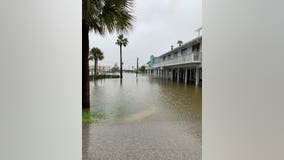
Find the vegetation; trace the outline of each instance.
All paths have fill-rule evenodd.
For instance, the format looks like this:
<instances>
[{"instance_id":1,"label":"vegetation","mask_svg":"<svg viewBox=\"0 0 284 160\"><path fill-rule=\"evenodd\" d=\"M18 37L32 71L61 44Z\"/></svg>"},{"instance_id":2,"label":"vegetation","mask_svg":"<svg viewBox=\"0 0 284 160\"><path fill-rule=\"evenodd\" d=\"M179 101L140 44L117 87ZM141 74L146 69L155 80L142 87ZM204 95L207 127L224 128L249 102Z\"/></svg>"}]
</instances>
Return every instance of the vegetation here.
<instances>
[{"instance_id":1,"label":"vegetation","mask_svg":"<svg viewBox=\"0 0 284 160\"><path fill-rule=\"evenodd\" d=\"M94 62L94 75L97 75L97 72L98 60L103 60L104 58L103 52L98 48L95 47L91 49L89 56L89 60L93 60Z\"/></svg>"},{"instance_id":2,"label":"vegetation","mask_svg":"<svg viewBox=\"0 0 284 160\"><path fill-rule=\"evenodd\" d=\"M180 46L184 43L182 42L184 41L178 40L177 44Z\"/></svg>"},{"instance_id":3,"label":"vegetation","mask_svg":"<svg viewBox=\"0 0 284 160\"><path fill-rule=\"evenodd\" d=\"M106 114L102 112L90 112L90 110L88 109L83 109L82 112L82 123L85 124L95 123L99 121L99 120L106 119Z\"/></svg>"},{"instance_id":4,"label":"vegetation","mask_svg":"<svg viewBox=\"0 0 284 160\"><path fill-rule=\"evenodd\" d=\"M140 72L144 73L146 70L145 66L144 65L140 67Z\"/></svg>"},{"instance_id":5,"label":"vegetation","mask_svg":"<svg viewBox=\"0 0 284 160\"><path fill-rule=\"evenodd\" d=\"M113 78L119 78L119 75L91 75L90 78L93 79L100 79Z\"/></svg>"},{"instance_id":6,"label":"vegetation","mask_svg":"<svg viewBox=\"0 0 284 160\"><path fill-rule=\"evenodd\" d=\"M113 72L115 72L119 71L119 67L115 66L111 68L112 73Z\"/></svg>"},{"instance_id":7,"label":"vegetation","mask_svg":"<svg viewBox=\"0 0 284 160\"><path fill-rule=\"evenodd\" d=\"M111 33L115 31L119 32L126 32L132 29L132 22L134 21L134 17L132 14L133 0L82 0L82 108L90 108L89 83L89 61L88 57L89 53L89 31L93 30L95 32L103 35L107 32Z\"/></svg>"},{"instance_id":8,"label":"vegetation","mask_svg":"<svg viewBox=\"0 0 284 160\"><path fill-rule=\"evenodd\" d=\"M122 46L126 47L127 43L128 43L128 39L126 38L124 38L123 34L120 34L118 37L117 42L116 40L116 44L120 46L120 78L122 79L123 78L122 71Z\"/></svg>"}]
</instances>

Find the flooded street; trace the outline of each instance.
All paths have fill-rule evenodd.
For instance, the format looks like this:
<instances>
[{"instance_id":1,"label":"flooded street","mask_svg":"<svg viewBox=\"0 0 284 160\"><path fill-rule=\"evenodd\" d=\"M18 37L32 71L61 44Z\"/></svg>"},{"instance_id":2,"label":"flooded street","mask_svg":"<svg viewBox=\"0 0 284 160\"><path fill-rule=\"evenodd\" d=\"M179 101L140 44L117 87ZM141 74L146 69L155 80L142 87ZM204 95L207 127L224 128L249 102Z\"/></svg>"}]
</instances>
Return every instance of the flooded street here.
<instances>
[{"instance_id":1,"label":"flooded street","mask_svg":"<svg viewBox=\"0 0 284 160\"><path fill-rule=\"evenodd\" d=\"M83 124L83 159L86 160L177 160L200 160L201 158L202 112L201 102L202 88L190 85L178 84L174 82L152 78L146 75L139 75L137 79L135 74L128 74L124 73L124 78L122 82L118 79L108 79L93 81L90 82L91 90L91 111L101 112L106 114L107 119L91 124Z\"/></svg>"}]
</instances>

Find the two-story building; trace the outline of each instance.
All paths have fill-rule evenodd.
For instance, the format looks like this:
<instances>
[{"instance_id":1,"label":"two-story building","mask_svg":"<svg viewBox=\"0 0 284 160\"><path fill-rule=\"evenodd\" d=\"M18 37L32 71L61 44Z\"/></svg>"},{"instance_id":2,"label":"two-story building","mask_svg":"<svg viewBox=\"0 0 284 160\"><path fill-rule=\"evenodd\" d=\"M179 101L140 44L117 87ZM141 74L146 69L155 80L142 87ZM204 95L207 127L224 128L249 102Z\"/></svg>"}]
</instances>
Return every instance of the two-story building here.
<instances>
[{"instance_id":1,"label":"two-story building","mask_svg":"<svg viewBox=\"0 0 284 160\"><path fill-rule=\"evenodd\" d=\"M173 81L182 82L186 84L190 83L194 83L197 87L197 85L201 85L202 79L202 36L198 36L198 37L175 48L173 48L169 51L163 54L158 57L157 63L154 63L151 70L152 70L154 76L159 78L172 80Z\"/></svg>"}]
</instances>

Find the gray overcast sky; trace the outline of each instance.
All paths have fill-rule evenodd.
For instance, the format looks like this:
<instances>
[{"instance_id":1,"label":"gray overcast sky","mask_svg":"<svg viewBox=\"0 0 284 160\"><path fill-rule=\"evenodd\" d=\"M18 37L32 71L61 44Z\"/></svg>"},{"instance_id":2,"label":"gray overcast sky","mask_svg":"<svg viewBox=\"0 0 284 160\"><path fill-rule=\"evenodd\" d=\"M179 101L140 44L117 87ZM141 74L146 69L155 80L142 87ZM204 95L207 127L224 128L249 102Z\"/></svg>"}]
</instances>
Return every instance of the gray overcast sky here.
<instances>
[{"instance_id":1,"label":"gray overcast sky","mask_svg":"<svg viewBox=\"0 0 284 160\"><path fill-rule=\"evenodd\" d=\"M129 42L127 46L123 48L123 56L124 68L127 69L131 66L136 66L136 58L139 57L139 64L140 66L146 63L149 59L150 55L158 56L170 50L171 45L177 46L177 39L186 42L197 36L196 29L202 26L202 0L135 0L134 5L134 13L136 17L133 30L124 36L128 38ZM112 66L116 63L119 64L119 47L115 44L117 37L117 33L107 34L103 37L92 32L90 34L90 48L95 47L93 46L100 48L104 53L105 59L99 62L99 65L107 65Z\"/></svg>"}]
</instances>

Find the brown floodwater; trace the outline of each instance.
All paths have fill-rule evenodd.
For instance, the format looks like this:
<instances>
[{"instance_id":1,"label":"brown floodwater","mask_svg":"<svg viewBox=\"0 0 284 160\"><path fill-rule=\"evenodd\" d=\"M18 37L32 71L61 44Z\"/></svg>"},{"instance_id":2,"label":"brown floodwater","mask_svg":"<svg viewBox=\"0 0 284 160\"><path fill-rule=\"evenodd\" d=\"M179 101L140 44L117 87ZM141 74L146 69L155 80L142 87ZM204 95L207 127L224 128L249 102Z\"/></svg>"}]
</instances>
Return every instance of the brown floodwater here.
<instances>
[{"instance_id":1,"label":"brown floodwater","mask_svg":"<svg viewBox=\"0 0 284 160\"><path fill-rule=\"evenodd\" d=\"M91 111L102 112L106 114L106 119L90 125L83 125L83 159L111 159L112 154L115 154L113 159L119 159L120 155L124 160L126 155L131 158L131 153L126 154L128 148L136 148L137 152L135 156L139 155L140 152L146 154L146 148L155 148L161 152L156 152L154 158L158 159L159 155L170 156L177 159L201 159L202 111L202 106L201 101L202 97L202 88L191 85L180 84L166 80L157 79L146 75L139 75L137 79L136 74L124 73L124 77L122 81L119 79L107 79L92 81L90 82L91 94ZM169 153L165 148L162 152L162 148L166 145L172 150L176 150L178 152L167 155ZM111 150L118 142L118 147ZM138 148L143 144L145 148ZM187 148L193 152L188 153ZM176 158L181 155L185 157ZM161 147L156 145L161 143ZM135 142L139 145L134 145ZM152 155L149 152L148 156Z\"/></svg>"}]
</instances>

